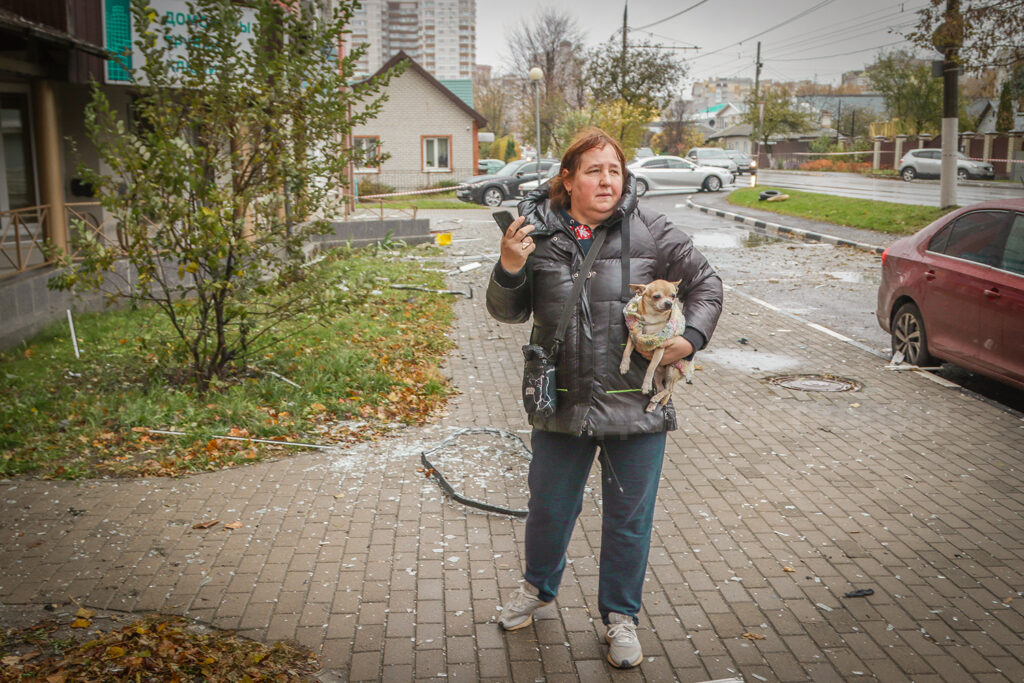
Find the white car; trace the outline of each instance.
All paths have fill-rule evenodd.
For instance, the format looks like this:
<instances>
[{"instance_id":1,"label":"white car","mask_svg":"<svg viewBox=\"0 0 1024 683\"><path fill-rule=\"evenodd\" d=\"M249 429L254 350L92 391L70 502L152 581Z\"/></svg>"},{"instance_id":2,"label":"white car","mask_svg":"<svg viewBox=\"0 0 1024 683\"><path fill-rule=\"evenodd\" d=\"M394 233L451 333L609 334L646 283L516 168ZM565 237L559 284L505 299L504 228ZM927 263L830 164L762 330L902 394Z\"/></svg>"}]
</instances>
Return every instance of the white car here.
<instances>
[{"instance_id":1,"label":"white car","mask_svg":"<svg viewBox=\"0 0 1024 683\"><path fill-rule=\"evenodd\" d=\"M734 176L730 171L724 168L698 165L686 159L674 156L656 156L636 160L627 165L628 170L632 172L636 178L637 194L642 197L649 191L695 189L699 191L718 192L724 185L734 183Z\"/></svg>"},{"instance_id":2,"label":"white car","mask_svg":"<svg viewBox=\"0 0 1024 683\"><path fill-rule=\"evenodd\" d=\"M517 197L521 198L525 196L542 185L546 183L559 172L560 166L560 162L552 165L544 174L541 178L525 182L519 185L517 192Z\"/></svg>"}]
</instances>

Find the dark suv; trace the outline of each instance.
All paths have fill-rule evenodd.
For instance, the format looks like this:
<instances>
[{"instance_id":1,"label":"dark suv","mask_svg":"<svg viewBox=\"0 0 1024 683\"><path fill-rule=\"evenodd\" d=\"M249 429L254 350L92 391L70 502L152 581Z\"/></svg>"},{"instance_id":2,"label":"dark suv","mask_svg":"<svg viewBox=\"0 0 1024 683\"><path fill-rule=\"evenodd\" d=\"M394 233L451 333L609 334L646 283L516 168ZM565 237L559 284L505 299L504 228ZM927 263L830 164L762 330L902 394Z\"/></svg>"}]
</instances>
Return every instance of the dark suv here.
<instances>
[{"instance_id":1,"label":"dark suv","mask_svg":"<svg viewBox=\"0 0 1024 683\"><path fill-rule=\"evenodd\" d=\"M463 187L455 191L459 200L495 207L499 206L504 200L516 197L519 184L542 177L555 164L559 163L557 159L540 159L540 174L538 174L537 164L533 159L513 161L492 175L475 176L462 181Z\"/></svg>"}]
</instances>

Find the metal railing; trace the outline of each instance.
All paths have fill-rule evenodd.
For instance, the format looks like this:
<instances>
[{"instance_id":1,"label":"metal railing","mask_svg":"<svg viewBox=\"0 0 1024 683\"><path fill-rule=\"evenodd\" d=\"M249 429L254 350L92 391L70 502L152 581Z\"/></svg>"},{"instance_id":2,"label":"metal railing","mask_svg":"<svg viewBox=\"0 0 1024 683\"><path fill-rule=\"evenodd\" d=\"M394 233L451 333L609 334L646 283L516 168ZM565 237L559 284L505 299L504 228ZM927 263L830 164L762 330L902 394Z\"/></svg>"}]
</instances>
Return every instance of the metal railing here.
<instances>
[{"instance_id":1,"label":"metal railing","mask_svg":"<svg viewBox=\"0 0 1024 683\"><path fill-rule=\"evenodd\" d=\"M52 265L58 256L49 247L48 236L51 228L52 206L41 205L0 212L0 280L31 270ZM84 237L90 235L110 245L125 247L124 237L114 221L105 218L99 202L64 203L63 211L67 233L68 252L72 259L79 253Z\"/></svg>"}]
</instances>

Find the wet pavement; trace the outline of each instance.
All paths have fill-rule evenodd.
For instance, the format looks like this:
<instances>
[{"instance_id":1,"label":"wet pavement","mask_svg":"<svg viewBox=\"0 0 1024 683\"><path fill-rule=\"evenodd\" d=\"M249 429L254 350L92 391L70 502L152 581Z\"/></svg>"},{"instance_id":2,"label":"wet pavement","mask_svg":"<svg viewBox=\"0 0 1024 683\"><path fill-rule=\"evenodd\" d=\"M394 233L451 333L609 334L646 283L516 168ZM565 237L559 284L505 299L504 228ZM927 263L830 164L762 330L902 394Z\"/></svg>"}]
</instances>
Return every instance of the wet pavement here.
<instances>
[{"instance_id":1,"label":"wet pavement","mask_svg":"<svg viewBox=\"0 0 1024 683\"><path fill-rule=\"evenodd\" d=\"M592 473L558 601L539 611L534 626L504 634L496 625L497 607L521 579L523 522L451 502L422 471L421 455L461 428L495 428L524 437L529 433L519 398L521 353L529 326L501 325L488 317L482 299L488 265L450 276L451 289L477 292L472 299L459 297L446 372L460 393L432 423L377 442L180 479L68 482L13 480L0 482L0 620L9 625L42 613L42 604L78 602L93 609L131 613L155 610L188 616L265 641L295 639L320 654L324 680L702 681L741 678L746 681L1022 681L1024 672L1024 420L914 372L889 371L883 358L736 290L727 292L725 312L710 348L698 355L698 376L674 395L682 427L669 435L639 633L646 657L639 669L620 673L606 664L596 600L601 521L599 467ZM504 434L478 434L436 457L438 467L471 497L517 506L524 502L526 466ZM449 267L494 261L498 235L486 211L464 211L453 217L431 216L455 238L444 256ZM849 378L861 387L853 392L807 392L771 384L778 374ZM239 520L241 529L192 529L195 522ZM874 591L867 597L843 597L863 588Z\"/></svg>"}]
</instances>

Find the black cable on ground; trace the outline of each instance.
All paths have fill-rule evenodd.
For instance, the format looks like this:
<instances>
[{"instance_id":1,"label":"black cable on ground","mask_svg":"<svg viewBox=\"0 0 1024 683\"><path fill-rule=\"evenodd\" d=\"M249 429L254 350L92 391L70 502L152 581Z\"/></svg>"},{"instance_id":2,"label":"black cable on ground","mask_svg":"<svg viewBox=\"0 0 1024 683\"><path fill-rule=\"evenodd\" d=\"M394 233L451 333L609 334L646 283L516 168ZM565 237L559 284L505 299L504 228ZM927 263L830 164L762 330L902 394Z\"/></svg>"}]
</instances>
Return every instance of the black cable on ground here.
<instances>
[{"instance_id":1,"label":"black cable on ground","mask_svg":"<svg viewBox=\"0 0 1024 683\"><path fill-rule=\"evenodd\" d=\"M494 428L464 428L457 431L431 448L421 452L421 460L427 471L427 476L435 478L443 492L457 502L489 512L511 515L517 517L523 517L527 516L527 510L520 510L508 508L469 498L457 493L438 468L431 463L427 456L437 452L448 446L459 437L469 434L489 433L512 438L519 442L526 459L530 459L530 452L521 438L517 435L507 431Z\"/></svg>"}]
</instances>

